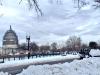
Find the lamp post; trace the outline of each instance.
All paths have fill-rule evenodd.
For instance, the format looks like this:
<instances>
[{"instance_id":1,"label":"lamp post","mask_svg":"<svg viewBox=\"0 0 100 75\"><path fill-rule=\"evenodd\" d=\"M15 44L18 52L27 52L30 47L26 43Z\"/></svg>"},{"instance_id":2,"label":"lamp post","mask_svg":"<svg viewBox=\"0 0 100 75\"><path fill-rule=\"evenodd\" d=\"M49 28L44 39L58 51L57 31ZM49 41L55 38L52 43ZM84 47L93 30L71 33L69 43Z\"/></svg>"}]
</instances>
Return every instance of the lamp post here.
<instances>
[{"instance_id":1,"label":"lamp post","mask_svg":"<svg viewBox=\"0 0 100 75\"><path fill-rule=\"evenodd\" d=\"M28 60L30 57L30 36L26 36L26 40L28 44L27 47L28 45Z\"/></svg>"}]
</instances>

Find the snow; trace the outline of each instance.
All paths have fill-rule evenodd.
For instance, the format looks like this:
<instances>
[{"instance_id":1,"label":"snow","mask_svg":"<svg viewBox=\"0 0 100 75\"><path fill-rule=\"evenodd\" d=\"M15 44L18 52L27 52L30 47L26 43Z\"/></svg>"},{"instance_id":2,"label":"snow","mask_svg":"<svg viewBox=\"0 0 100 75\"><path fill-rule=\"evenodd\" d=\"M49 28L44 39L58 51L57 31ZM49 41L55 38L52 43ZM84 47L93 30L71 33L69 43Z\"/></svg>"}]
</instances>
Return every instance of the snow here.
<instances>
[{"instance_id":1,"label":"snow","mask_svg":"<svg viewBox=\"0 0 100 75\"><path fill-rule=\"evenodd\" d=\"M51 65L46 64L44 65L32 65L27 68L28 69L23 69L23 71L19 74L16 75L41 75L39 74L44 75L67 75L65 74L70 75L100 75L100 57L91 57L89 58L85 58L82 60L75 60L72 62L68 63L68 62L61 64L62 63ZM55 58L54 61L55 59L58 60L58 57L60 59L64 57L65 58L67 57L65 56L58 56L53 58ZM5 73L1 72L0 75L8 75L8 73ZM51 60L52 59L53 61L52 57L51 59L48 60ZM45 62L46 58L45 60L42 61ZM30 62L28 60L25 61ZM23 61L24 63L26 62L24 61ZM14 65L15 64L11 65L14 66ZM31 61L30 58L29 60ZM49 56L48 58L50 58ZM1 64L0 66L1 68Z\"/></svg>"},{"instance_id":2,"label":"snow","mask_svg":"<svg viewBox=\"0 0 100 75\"><path fill-rule=\"evenodd\" d=\"M41 75L39 74L44 75L67 75L65 74L70 75L100 75L100 58L93 57L95 58L86 58L82 60L76 60L70 63L67 63L67 62L63 64L49 65L42 65L34 66L34 65L29 67L25 70L23 70L23 72L19 74L16 75Z\"/></svg>"},{"instance_id":3,"label":"snow","mask_svg":"<svg viewBox=\"0 0 100 75\"><path fill-rule=\"evenodd\" d=\"M91 49L89 54L92 56L100 56L100 50L98 49Z\"/></svg>"},{"instance_id":4,"label":"snow","mask_svg":"<svg viewBox=\"0 0 100 75\"><path fill-rule=\"evenodd\" d=\"M11 8L15 6L8 4L12 6L8 7L10 6L3 6L3 8L1 8L2 13L4 13L4 16L3 16L0 24L4 26L1 28L1 31L4 31L4 27L6 30L9 24L16 24L14 26L16 30L20 34L19 36L21 37L21 41L23 40L25 35L26 35L26 31L30 33L31 33L33 39L40 42L41 40L41 43L47 41L45 42L55 41L54 38L58 40L56 41L62 40L60 41L64 40L65 41L68 36L69 35L73 35L73 34L81 36L86 42L91 40L92 38L92 41L98 40L100 37L99 33L100 27L100 9L93 9L95 8L94 6L96 3L91 0L85 0L88 4L84 6L79 10L76 10L79 8L74 8L78 5L75 6L72 1L74 0L63 0L63 3L59 5L60 4L54 4L56 3L51 4L46 0L38 0L41 2L39 2L40 7L43 11L44 12L44 16L38 18L40 19L36 20L36 16L31 14L33 13L25 10L21 9L18 8L18 13L17 10L15 10L17 7L13 8ZM60 75L100 75L100 58L93 57L91 58L85 58L82 60L76 60L70 63L59 64L53 65L40 65L34 66L34 65L29 67L21 73L17 75L20 75ZM23 60L11 61L0 64L0 68L12 67L16 66L25 65L31 64L48 62L64 60L76 58L80 58L79 57L78 55L69 55L65 56L57 56L41 58L27 59ZM96 50L92 49L90 52L90 55L95 56L100 55L100 50ZM1 72L0 75L8 75L8 73L5 73ZM14 11L17 12L12 14L10 14ZM16 3L17 2L12 2L15 3ZM2 33L1 36L3 35ZM13 1L15 0L11 0ZM17 4L13 4L15 5ZM8 21L9 19L9 23ZM34 33L33 31L34 29ZM21 10L23 11L20 11ZM6 13L7 12L9 13ZM24 13L25 12L27 13ZM21 26L18 26L19 25Z\"/></svg>"},{"instance_id":5,"label":"snow","mask_svg":"<svg viewBox=\"0 0 100 75\"><path fill-rule=\"evenodd\" d=\"M11 61L0 64L0 68L5 68L17 66L24 65L34 64L41 63L45 63L50 62L59 61L71 59L77 59L81 57L78 55L68 55L64 56L58 55L58 56L44 57L40 58L28 59L21 60Z\"/></svg>"}]
</instances>

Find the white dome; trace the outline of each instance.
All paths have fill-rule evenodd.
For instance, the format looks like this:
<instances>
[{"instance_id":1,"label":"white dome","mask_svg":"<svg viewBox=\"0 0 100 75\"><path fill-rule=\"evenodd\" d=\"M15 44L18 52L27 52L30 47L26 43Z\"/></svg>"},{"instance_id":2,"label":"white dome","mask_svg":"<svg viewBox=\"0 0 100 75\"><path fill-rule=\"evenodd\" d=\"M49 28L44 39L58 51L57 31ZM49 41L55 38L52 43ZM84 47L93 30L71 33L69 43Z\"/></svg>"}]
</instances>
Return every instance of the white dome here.
<instances>
[{"instance_id":1,"label":"white dome","mask_svg":"<svg viewBox=\"0 0 100 75\"><path fill-rule=\"evenodd\" d=\"M10 48L17 48L18 46L18 38L16 34L12 29L10 25L10 30L8 30L5 34L3 38L3 47Z\"/></svg>"}]
</instances>

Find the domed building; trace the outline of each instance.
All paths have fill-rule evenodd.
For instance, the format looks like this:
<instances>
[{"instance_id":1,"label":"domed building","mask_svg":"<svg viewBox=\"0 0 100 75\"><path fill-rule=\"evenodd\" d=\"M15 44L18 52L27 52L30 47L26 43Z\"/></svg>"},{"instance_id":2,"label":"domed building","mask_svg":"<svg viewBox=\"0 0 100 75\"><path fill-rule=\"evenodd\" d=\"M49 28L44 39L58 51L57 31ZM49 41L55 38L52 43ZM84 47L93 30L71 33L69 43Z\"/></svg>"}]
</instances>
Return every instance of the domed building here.
<instances>
[{"instance_id":1,"label":"domed building","mask_svg":"<svg viewBox=\"0 0 100 75\"><path fill-rule=\"evenodd\" d=\"M18 48L18 37L15 32L14 29L13 31L11 26L10 25L10 29L6 31L5 35L4 33L3 42L3 52L4 54L8 54L16 52L16 51Z\"/></svg>"}]
</instances>

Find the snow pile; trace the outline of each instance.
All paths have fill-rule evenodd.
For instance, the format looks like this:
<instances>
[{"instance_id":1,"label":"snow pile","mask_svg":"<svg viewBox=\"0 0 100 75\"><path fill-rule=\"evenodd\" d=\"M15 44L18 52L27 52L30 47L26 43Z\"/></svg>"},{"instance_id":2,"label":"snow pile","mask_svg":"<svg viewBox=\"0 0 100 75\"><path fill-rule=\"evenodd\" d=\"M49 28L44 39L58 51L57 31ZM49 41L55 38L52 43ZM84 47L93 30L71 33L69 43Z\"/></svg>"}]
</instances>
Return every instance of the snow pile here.
<instances>
[{"instance_id":1,"label":"snow pile","mask_svg":"<svg viewBox=\"0 0 100 75\"><path fill-rule=\"evenodd\" d=\"M98 49L91 49L90 53L88 53L92 56L100 56L100 50Z\"/></svg>"},{"instance_id":2,"label":"snow pile","mask_svg":"<svg viewBox=\"0 0 100 75\"><path fill-rule=\"evenodd\" d=\"M94 58L96 57L92 58L86 58L82 60L76 60L70 63L59 64L53 65L44 65L40 66L42 65L36 66L31 66L27 69L22 71L24 72L21 73L16 75L41 75L39 74L44 75L100 75L100 58Z\"/></svg>"}]
</instances>

